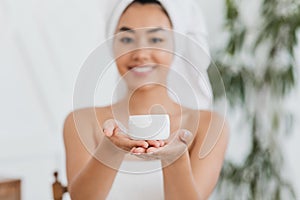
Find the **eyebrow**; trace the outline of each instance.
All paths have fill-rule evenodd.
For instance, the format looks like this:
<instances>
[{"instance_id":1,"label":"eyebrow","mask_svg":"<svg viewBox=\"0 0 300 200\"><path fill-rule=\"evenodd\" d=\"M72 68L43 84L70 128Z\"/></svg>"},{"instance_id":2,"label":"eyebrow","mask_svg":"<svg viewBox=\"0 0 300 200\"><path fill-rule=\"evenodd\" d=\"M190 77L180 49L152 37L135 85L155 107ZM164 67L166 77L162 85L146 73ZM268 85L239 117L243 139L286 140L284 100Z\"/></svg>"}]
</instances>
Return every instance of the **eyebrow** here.
<instances>
[{"instance_id":1,"label":"eyebrow","mask_svg":"<svg viewBox=\"0 0 300 200\"><path fill-rule=\"evenodd\" d=\"M121 27L119 30L119 32L127 32L134 33L135 31L127 27Z\"/></svg>"},{"instance_id":2,"label":"eyebrow","mask_svg":"<svg viewBox=\"0 0 300 200\"><path fill-rule=\"evenodd\" d=\"M124 27L126 26L122 27L119 29L119 32L127 32L134 33L136 32L132 29L128 27ZM147 31L147 33L154 33L160 31L165 31L163 28L159 27L158 28L154 28Z\"/></svg>"}]
</instances>

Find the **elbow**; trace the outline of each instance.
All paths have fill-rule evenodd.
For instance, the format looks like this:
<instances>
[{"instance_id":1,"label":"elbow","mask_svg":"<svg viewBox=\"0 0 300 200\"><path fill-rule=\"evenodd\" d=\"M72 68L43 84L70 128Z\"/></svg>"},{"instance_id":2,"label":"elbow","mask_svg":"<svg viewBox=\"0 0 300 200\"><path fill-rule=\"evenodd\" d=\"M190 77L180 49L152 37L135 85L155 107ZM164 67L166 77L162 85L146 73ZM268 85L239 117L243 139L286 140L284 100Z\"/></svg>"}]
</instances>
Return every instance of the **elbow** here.
<instances>
[{"instance_id":1,"label":"elbow","mask_svg":"<svg viewBox=\"0 0 300 200\"><path fill-rule=\"evenodd\" d=\"M106 194L105 194L100 190L96 191L98 192L92 191L86 188L80 184L78 185L73 183L69 185L68 189L70 197L73 200L105 200L106 198Z\"/></svg>"},{"instance_id":2,"label":"elbow","mask_svg":"<svg viewBox=\"0 0 300 200\"><path fill-rule=\"evenodd\" d=\"M69 184L68 187L69 194L71 199L74 200L78 200L82 198L83 197L80 197L78 193L80 193L80 191L75 188L77 187L73 185L75 184Z\"/></svg>"},{"instance_id":3,"label":"elbow","mask_svg":"<svg viewBox=\"0 0 300 200\"><path fill-rule=\"evenodd\" d=\"M86 193L80 190L82 190L79 186L78 187L76 183L72 182L72 183L68 185L68 189L70 197L73 200L78 200L87 199L91 199L91 198L86 196L85 194Z\"/></svg>"}]
</instances>

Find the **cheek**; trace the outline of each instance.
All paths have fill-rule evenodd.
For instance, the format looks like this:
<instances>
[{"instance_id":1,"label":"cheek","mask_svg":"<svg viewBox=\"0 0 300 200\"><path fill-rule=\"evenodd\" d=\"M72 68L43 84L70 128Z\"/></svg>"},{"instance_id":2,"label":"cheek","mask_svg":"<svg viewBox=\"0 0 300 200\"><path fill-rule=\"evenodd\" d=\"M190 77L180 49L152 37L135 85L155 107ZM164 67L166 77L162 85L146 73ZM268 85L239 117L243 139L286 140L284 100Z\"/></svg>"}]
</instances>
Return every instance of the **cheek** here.
<instances>
[{"instance_id":1,"label":"cheek","mask_svg":"<svg viewBox=\"0 0 300 200\"><path fill-rule=\"evenodd\" d=\"M173 58L173 54L169 52L163 51L158 51L160 52L156 52L155 55L156 59L158 63L164 65L166 67L170 67L171 63L172 65Z\"/></svg>"},{"instance_id":2,"label":"cheek","mask_svg":"<svg viewBox=\"0 0 300 200\"><path fill-rule=\"evenodd\" d=\"M120 57L115 60L117 66L118 72L119 70L120 75L124 75L127 71L128 58L126 56L122 56Z\"/></svg>"}]
</instances>

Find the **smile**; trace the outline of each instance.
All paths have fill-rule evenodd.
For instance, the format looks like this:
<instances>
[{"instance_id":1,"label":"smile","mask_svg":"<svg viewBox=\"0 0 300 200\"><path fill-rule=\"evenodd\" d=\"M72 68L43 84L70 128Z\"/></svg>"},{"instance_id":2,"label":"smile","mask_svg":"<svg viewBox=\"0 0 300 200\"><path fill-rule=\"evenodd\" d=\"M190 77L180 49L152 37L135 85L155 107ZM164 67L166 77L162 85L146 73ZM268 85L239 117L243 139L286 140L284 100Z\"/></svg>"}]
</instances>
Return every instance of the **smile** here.
<instances>
[{"instance_id":1,"label":"smile","mask_svg":"<svg viewBox=\"0 0 300 200\"><path fill-rule=\"evenodd\" d=\"M155 67L154 65L147 65L143 66L139 66L133 67L129 67L129 70L136 75L141 75L139 76L147 75L153 71Z\"/></svg>"}]
</instances>

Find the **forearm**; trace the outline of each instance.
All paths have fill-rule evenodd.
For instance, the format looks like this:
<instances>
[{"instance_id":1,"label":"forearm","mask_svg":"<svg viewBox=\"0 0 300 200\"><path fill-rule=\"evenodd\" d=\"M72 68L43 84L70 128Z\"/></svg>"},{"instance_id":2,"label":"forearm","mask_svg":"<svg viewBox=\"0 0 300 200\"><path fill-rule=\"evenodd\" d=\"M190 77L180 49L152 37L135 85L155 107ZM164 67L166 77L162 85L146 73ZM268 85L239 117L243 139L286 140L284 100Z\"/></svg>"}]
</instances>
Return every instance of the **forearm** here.
<instances>
[{"instance_id":1,"label":"forearm","mask_svg":"<svg viewBox=\"0 0 300 200\"><path fill-rule=\"evenodd\" d=\"M168 166L163 169L164 184L165 198L167 200L182 199L197 200L201 199L199 190L198 190L194 181L193 174L191 168L188 152L185 152L183 156L182 156L172 164Z\"/></svg>"},{"instance_id":2,"label":"forearm","mask_svg":"<svg viewBox=\"0 0 300 200\"><path fill-rule=\"evenodd\" d=\"M88 200L101 199L105 199L109 192L113 183L118 170L122 162L125 155L124 152L120 151L113 146L109 143L103 141L96 150L94 155L88 162L85 166L78 174L69 184L69 192L71 196L72 200L81 200L83 199Z\"/></svg>"}]
</instances>

